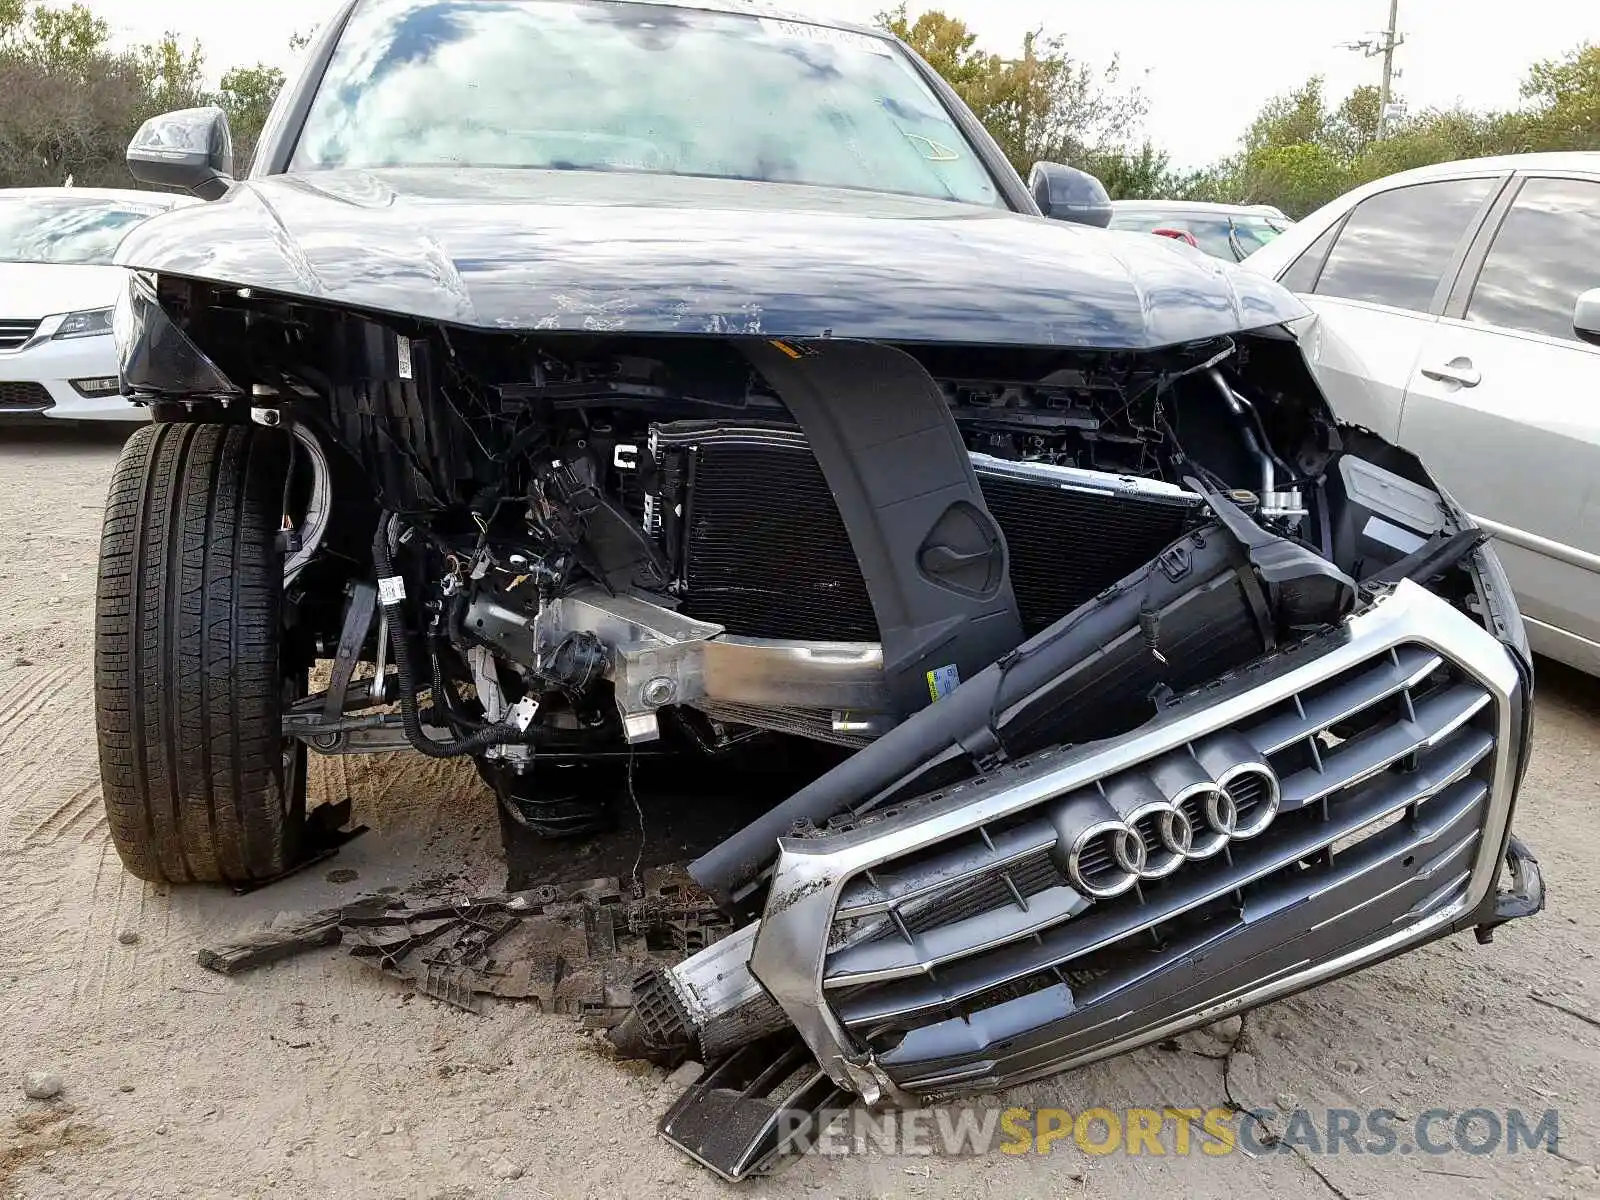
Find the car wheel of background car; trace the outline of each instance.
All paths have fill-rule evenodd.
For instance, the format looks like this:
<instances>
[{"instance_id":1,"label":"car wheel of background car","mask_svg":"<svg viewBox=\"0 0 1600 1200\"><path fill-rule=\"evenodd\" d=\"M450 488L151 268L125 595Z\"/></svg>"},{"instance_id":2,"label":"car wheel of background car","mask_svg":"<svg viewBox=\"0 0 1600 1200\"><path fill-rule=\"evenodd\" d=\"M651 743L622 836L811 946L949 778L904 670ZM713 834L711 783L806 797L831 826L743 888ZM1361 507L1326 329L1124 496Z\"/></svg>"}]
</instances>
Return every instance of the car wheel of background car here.
<instances>
[{"instance_id":1,"label":"car wheel of background car","mask_svg":"<svg viewBox=\"0 0 1600 1200\"><path fill-rule=\"evenodd\" d=\"M104 796L112 838L128 870L151 881L240 883L269 879L294 865L303 832L306 788L304 752L281 736L281 707L304 689L305 675L281 664L283 557L277 543L289 453L284 433L246 425L156 424L140 430L125 447L110 486L100 557L95 654L96 716Z\"/></svg>"}]
</instances>

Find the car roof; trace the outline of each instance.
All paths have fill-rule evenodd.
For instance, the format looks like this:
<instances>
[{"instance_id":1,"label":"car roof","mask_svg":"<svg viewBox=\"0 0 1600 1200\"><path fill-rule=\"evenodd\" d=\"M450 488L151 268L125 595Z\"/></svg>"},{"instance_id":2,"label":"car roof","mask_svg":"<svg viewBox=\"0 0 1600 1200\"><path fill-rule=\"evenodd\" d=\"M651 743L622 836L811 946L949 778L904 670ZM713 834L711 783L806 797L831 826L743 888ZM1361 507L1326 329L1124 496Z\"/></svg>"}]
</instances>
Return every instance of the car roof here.
<instances>
[{"instance_id":1,"label":"car roof","mask_svg":"<svg viewBox=\"0 0 1600 1200\"><path fill-rule=\"evenodd\" d=\"M175 193L133 189L74 187L36 187L0 189L0 199L13 196L41 198L53 197L57 198L108 201L170 207L197 203L196 198Z\"/></svg>"},{"instance_id":2,"label":"car roof","mask_svg":"<svg viewBox=\"0 0 1600 1200\"><path fill-rule=\"evenodd\" d=\"M1376 195L1412 185L1454 178L1493 176L1511 173L1560 173L1576 171L1600 177L1600 151L1562 151L1504 155L1447 161L1421 166L1364 183L1344 192L1297 222L1294 228L1245 260L1244 264L1255 271L1277 277L1355 206Z\"/></svg>"},{"instance_id":3,"label":"car roof","mask_svg":"<svg viewBox=\"0 0 1600 1200\"><path fill-rule=\"evenodd\" d=\"M1575 170L1600 174L1600 151L1563 151L1505 155L1448 161L1419 167L1384 177L1362 186L1371 189L1375 183L1391 186L1398 182L1421 181L1467 173L1505 171L1552 171Z\"/></svg>"},{"instance_id":4,"label":"car roof","mask_svg":"<svg viewBox=\"0 0 1600 1200\"><path fill-rule=\"evenodd\" d=\"M1282 216L1281 211L1273 206L1256 204L1231 204L1197 201L1146 199L1127 199L1112 201L1113 210L1164 212L1205 214L1265 216Z\"/></svg>"}]
</instances>

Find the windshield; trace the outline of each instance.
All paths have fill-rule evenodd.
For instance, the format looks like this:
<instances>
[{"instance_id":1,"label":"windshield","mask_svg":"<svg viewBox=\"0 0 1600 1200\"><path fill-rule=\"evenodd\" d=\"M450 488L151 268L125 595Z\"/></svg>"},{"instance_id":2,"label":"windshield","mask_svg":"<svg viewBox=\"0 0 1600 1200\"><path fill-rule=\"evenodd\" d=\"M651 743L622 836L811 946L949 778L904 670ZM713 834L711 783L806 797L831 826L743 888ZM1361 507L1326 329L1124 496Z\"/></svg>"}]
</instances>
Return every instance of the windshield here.
<instances>
[{"instance_id":1,"label":"windshield","mask_svg":"<svg viewBox=\"0 0 1600 1200\"><path fill-rule=\"evenodd\" d=\"M120 242L134 227L165 209L159 205L142 205L88 198L8 196L0 192L0 261L34 263L109 265Z\"/></svg>"},{"instance_id":2,"label":"windshield","mask_svg":"<svg viewBox=\"0 0 1600 1200\"><path fill-rule=\"evenodd\" d=\"M1229 214L1200 214L1151 210L1124 210L1115 213L1110 227L1114 229L1151 232L1157 229L1171 229L1187 231L1194 237L1200 249L1210 255L1230 261L1236 261L1253 253L1285 231L1287 224L1262 215Z\"/></svg>"},{"instance_id":3,"label":"windshield","mask_svg":"<svg viewBox=\"0 0 1600 1200\"><path fill-rule=\"evenodd\" d=\"M590 0L366 0L349 20L310 108L290 170L354 167L481 167L559 169L697 176L854 188L983 204L1001 203L994 182L939 100L892 41L817 25L667 6Z\"/></svg>"}]
</instances>

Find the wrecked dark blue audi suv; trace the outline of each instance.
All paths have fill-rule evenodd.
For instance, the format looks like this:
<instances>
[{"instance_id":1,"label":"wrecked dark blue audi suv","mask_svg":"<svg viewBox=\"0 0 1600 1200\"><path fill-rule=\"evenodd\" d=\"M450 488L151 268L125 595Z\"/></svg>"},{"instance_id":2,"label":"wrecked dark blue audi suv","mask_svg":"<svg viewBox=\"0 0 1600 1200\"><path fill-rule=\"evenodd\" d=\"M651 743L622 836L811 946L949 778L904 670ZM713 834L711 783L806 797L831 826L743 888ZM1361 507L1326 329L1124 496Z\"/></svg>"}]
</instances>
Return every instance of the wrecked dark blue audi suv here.
<instances>
[{"instance_id":1,"label":"wrecked dark blue audi suv","mask_svg":"<svg viewBox=\"0 0 1600 1200\"><path fill-rule=\"evenodd\" d=\"M1486 538L1411 456L1332 413L1308 371L1302 341L1329 336L1285 290L1160 238L1109 232L1104 189L1067 165L1038 163L1025 184L944 81L892 37L719 0L351 0L320 33L273 111L248 176L236 179L224 116L197 109L151 120L128 151L136 175L210 200L151 220L121 246L131 283L115 314L124 394L154 416L123 453L106 514L97 617L97 718L110 828L127 868L145 879L252 884L291 870L316 847L320 810L307 806L307 756L402 749L475 761L512 837L603 838L639 763L685 763L677 804L715 791L735 819L687 866L726 934L639 983L616 1045L705 1056L715 1069L666 1119L667 1134L730 1178L759 1169L783 1148L779 1116L848 1099L902 1105L1030 1080L1206 1023L1466 929L1487 934L1543 902L1537 864L1510 832L1530 740L1530 659L1512 593Z\"/></svg>"}]
</instances>

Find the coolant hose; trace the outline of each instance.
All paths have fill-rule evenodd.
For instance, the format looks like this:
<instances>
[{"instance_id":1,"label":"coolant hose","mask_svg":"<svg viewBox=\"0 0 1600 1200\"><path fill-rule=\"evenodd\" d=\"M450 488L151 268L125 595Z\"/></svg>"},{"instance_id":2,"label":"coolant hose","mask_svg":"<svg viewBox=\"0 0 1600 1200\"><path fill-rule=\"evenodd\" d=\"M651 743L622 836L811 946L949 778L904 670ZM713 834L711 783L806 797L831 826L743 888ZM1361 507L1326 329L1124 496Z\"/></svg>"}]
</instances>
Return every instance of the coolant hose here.
<instances>
[{"instance_id":1,"label":"coolant hose","mask_svg":"<svg viewBox=\"0 0 1600 1200\"><path fill-rule=\"evenodd\" d=\"M402 723L407 739L415 750L429 758L446 759L468 756L496 746L525 741L527 736L510 724L502 723L488 726L470 735L451 741L436 741L426 736L420 719L410 646L403 614L404 586L394 569L389 546L389 531L393 518L387 510L381 514L371 550L379 586L379 600L386 615L393 659L397 672Z\"/></svg>"}]
</instances>

